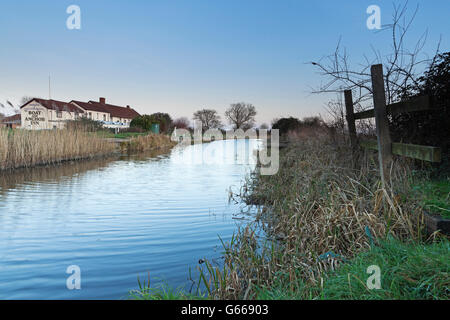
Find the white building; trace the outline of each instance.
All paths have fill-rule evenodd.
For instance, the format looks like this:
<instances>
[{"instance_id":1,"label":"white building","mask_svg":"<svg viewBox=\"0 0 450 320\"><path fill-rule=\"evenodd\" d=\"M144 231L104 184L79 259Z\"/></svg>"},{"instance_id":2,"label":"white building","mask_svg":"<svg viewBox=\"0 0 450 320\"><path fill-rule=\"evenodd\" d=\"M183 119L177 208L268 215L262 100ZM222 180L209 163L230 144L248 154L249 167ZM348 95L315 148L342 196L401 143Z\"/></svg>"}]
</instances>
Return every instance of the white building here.
<instances>
[{"instance_id":1,"label":"white building","mask_svg":"<svg viewBox=\"0 0 450 320\"><path fill-rule=\"evenodd\" d=\"M48 100L35 98L21 106L21 128L33 130L52 129L60 129L64 127L66 122L70 120L75 120L80 117L84 117L101 122L105 127L118 128L125 128L129 127L131 120L140 115L136 111L128 106L123 107L107 104L104 98L100 98L99 102L90 101L84 102L74 100L68 103L55 100Z\"/></svg>"},{"instance_id":2,"label":"white building","mask_svg":"<svg viewBox=\"0 0 450 320\"><path fill-rule=\"evenodd\" d=\"M98 102L94 101L84 102L72 100L71 103L77 106L82 109L85 113L86 117L90 119L102 122L106 127L129 127L131 120L141 115L129 106L124 107L108 104L106 104L105 98L100 98Z\"/></svg>"}]
</instances>

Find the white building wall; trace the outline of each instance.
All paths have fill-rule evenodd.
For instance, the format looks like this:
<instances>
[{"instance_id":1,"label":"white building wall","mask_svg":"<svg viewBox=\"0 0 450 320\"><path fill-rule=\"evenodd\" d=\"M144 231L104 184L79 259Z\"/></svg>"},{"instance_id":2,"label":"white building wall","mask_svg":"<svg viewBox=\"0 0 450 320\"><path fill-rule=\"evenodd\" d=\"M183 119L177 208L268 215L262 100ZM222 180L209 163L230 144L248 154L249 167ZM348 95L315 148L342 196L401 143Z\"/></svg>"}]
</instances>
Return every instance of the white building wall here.
<instances>
[{"instance_id":1,"label":"white building wall","mask_svg":"<svg viewBox=\"0 0 450 320\"><path fill-rule=\"evenodd\" d=\"M36 102L32 102L21 109L21 127L25 129L32 130L37 130L48 129L48 109L44 107L40 104Z\"/></svg>"},{"instance_id":2,"label":"white building wall","mask_svg":"<svg viewBox=\"0 0 450 320\"><path fill-rule=\"evenodd\" d=\"M93 111L89 110L85 110L85 115L86 117L96 121L110 121L110 114L108 113Z\"/></svg>"},{"instance_id":3,"label":"white building wall","mask_svg":"<svg viewBox=\"0 0 450 320\"><path fill-rule=\"evenodd\" d=\"M61 129L65 127L65 123L70 120L75 120L76 116L75 112L63 111L54 110L48 109L37 102L32 102L21 109L22 124L20 128L31 130L56 129Z\"/></svg>"},{"instance_id":4,"label":"white building wall","mask_svg":"<svg viewBox=\"0 0 450 320\"><path fill-rule=\"evenodd\" d=\"M116 122L122 123L127 126L131 123L132 119L125 118L113 117L112 118L112 122L118 123Z\"/></svg>"}]
</instances>

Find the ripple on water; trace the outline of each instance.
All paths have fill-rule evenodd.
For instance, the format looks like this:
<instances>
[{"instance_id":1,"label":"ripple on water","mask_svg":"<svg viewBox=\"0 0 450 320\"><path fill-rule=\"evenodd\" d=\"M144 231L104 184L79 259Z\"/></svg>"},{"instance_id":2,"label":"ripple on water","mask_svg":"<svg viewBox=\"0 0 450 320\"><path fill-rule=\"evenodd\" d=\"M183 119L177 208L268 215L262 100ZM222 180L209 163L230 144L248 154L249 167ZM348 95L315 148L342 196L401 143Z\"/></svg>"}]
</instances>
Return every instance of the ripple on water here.
<instances>
[{"instance_id":1,"label":"ripple on water","mask_svg":"<svg viewBox=\"0 0 450 320\"><path fill-rule=\"evenodd\" d=\"M197 266L199 258L220 258L220 236L227 241L236 229L237 221L232 219L232 214L240 211L239 206L228 203L228 189L232 186L237 190L254 165L234 163L246 156L240 154L244 141L238 141L239 148L228 148L235 141L219 141L211 143L213 148L225 150L225 164L204 164L185 162L199 152L198 146L175 148L170 154L154 158L144 156L76 162L54 167L19 170L13 174L5 175L0 184L0 299L118 299L126 297L129 290L137 287L137 276L144 278L149 270L154 284L159 277L172 286L188 285L188 268ZM66 290L66 267L74 264L80 266L82 275L82 290ZM248 144L254 150L258 144Z\"/></svg>"}]
</instances>

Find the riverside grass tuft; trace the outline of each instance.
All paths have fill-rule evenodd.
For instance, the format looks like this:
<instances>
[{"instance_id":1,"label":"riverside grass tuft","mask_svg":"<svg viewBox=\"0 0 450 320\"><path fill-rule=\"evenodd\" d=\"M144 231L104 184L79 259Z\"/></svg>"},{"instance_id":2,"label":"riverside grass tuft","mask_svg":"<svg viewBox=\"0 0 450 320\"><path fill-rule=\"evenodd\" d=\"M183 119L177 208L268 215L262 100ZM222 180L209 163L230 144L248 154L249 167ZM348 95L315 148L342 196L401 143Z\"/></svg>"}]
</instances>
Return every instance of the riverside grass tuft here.
<instances>
[{"instance_id":1,"label":"riverside grass tuft","mask_svg":"<svg viewBox=\"0 0 450 320\"><path fill-rule=\"evenodd\" d=\"M294 299L341 300L421 300L425 299L432 300L448 300L450 296L450 241L446 239L434 243L426 244L419 242L403 242L391 238L380 241L379 245L359 254L349 262L344 264L336 270L324 273L323 280L318 286L310 286L301 281L291 284L286 281L286 275L280 275L271 287L259 287L256 295L258 299L268 300L277 299L289 300ZM367 268L372 265L380 266L381 289L369 289L366 282L368 277Z\"/></svg>"},{"instance_id":2,"label":"riverside grass tuft","mask_svg":"<svg viewBox=\"0 0 450 320\"><path fill-rule=\"evenodd\" d=\"M360 151L355 161L345 139L321 133L304 137L298 134L290 135L288 146L280 152L280 171L272 176L261 176L257 171L251 175L234 199L259 208L254 221L239 229L229 242L223 243L223 264L216 265L206 260L200 270L196 295L210 299L430 299L445 299L449 293L448 241L437 234L425 239L422 206L412 190L413 174L407 159L397 159L391 169L391 181L387 189L382 188L379 175L377 153ZM368 292L365 283L367 266L378 263L385 277L383 291ZM155 296L147 295L148 299L161 298L160 293Z\"/></svg>"},{"instance_id":3,"label":"riverside grass tuft","mask_svg":"<svg viewBox=\"0 0 450 320\"><path fill-rule=\"evenodd\" d=\"M264 208L256 215L255 221L238 231L231 242L225 244L225 267L203 270L203 277L213 277L211 273L226 273L220 277L226 281L210 290L212 297L218 299L258 299L258 288L271 288L282 278L294 288L296 282L312 287L321 286L324 273L335 270L361 252L366 251L388 236L400 240L418 240L422 238L423 222L423 213L416 200L411 198L411 175L408 163L397 161L391 171L392 183L388 189L381 188L376 153L360 153L358 163L353 162L352 152L344 141L322 134L317 137L307 139L294 137L280 155L280 171L272 176L262 176L256 172L242 188L238 197L249 204L256 204ZM258 230L264 230L264 236L260 238Z\"/></svg>"},{"instance_id":4,"label":"riverside grass tuft","mask_svg":"<svg viewBox=\"0 0 450 320\"><path fill-rule=\"evenodd\" d=\"M0 128L0 170L6 170L20 168L26 168L41 165L48 165L55 164L70 160L74 160L89 159L97 157L106 156L122 151L123 152L133 153L173 147L176 143L170 140L170 137L160 134L151 134L133 137L120 144L120 150L116 143L112 142L104 132L88 132L84 128L74 127L69 127L68 129L48 130L27 130Z\"/></svg>"},{"instance_id":5,"label":"riverside grass tuft","mask_svg":"<svg viewBox=\"0 0 450 320\"><path fill-rule=\"evenodd\" d=\"M73 129L53 130L25 130L0 128L0 170L11 169L41 165L47 165L54 164L69 160L87 159L110 154L116 151L116 146L97 135L80 130Z\"/></svg>"},{"instance_id":6,"label":"riverside grass tuft","mask_svg":"<svg viewBox=\"0 0 450 320\"><path fill-rule=\"evenodd\" d=\"M159 134L149 133L150 134L137 136L133 137L127 141L120 143L121 150L129 153L136 152L140 152L158 149L166 148L170 148L176 145L177 143L171 140L169 136L163 134Z\"/></svg>"}]
</instances>

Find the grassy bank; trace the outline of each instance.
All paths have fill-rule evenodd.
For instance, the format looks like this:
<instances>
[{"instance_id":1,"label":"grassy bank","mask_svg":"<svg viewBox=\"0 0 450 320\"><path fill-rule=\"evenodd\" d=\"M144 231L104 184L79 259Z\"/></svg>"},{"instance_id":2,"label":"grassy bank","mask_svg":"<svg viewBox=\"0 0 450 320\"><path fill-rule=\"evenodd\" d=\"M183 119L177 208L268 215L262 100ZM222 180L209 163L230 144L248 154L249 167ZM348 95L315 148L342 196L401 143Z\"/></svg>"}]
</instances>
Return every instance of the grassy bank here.
<instances>
[{"instance_id":1,"label":"grassy bank","mask_svg":"<svg viewBox=\"0 0 450 320\"><path fill-rule=\"evenodd\" d=\"M239 197L250 204L263 205L265 209L256 217L256 222L245 229L238 232L233 242L226 245L226 286L222 285L210 291L216 298L258 298L258 288L271 288L278 283L280 275L288 275L289 283L302 283L313 288L322 283L324 272L336 269L344 262L369 249L372 245L389 236L399 240L419 240L422 236L422 212L415 199L411 198L410 175L407 163L397 162L391 174L393 183L388 190L382 190L377 167L376 154L361 154L358 163L353 162L352 153L345 142L324 135L320 137L314 137L294 139L280 154L280 170L276 175L270 176L255 175L242 190ZM269 240L262 242L258 239L256 230L263 228Z\"/></svg>"},{"instance_id":2,"label":"grassy bank","mask_svg":"<svg viewBox=\"0 0 450 320\"><path fill-rule=\"evenodd\" d=\"M329 271L323 274L323 279L318 286L309 286L302 281L291 283L287 274L281 274L276 282L270 287L257 288L257 299L293 299L342 300L405 299L448 299L450 295L450 242L444 239L438 243L426 244L418 242L405 243L394 239L382 240L379 245L359 254L349 262L345 263L334 271ZM366 282L370 274L366 271L373 264L380 268L381 289L370 289Z\"/></svg>"},{"instance_id":3,"label":"grassy bank","mask_svg":"<svg viewBox=\"0 0 450 320\"><path fill-rule=\"evenodd\" d=\"M199 280L205 290L195 292L198 296L213 299L418 299L445 298L448 294L448 241L436 235L425 244L423 217L423 197L419 197L414 187L415 175L406 159L397 159L391 171L392 182L386 190L381 187L376 152L359 153L357 162L352 156L352 152L344 140L321 133L306 137L293 136L287 147L280 152L280 168L277 174L270 176L259 175L257 170L242 188L236 199L261 208L255 217L255 221L237 231L230 242L224 243L224 264L220 266L212 265L207 261L201 270ZM365 285L368 275L365 270L372 264L380 265L382 276L382 290L368 291ZM170 291L166 287L156 295L148 294L144 298L171 297L160 293ZM171 290L181 296L184 292Z\"/></svg>"},{"instance_id":4,"label":"grassy bank","mask_svg":"<svg viewBox=\"0 0 450 320\"><path fill-rule=\"evenodd\" d=\"M120 146L122 151L130 153L135 152L140 152L158 149L166 148L170 148L176 145L176 142L172 141L169 136L161 134L157 134L149 133L150 134L134 136L127 141L121 143Z\"/></svg>"},{"instance_id":5,"label":"grassy bank","mask_svg":"<svg viewBox=\"0 0 450 320\"><path fill-rule=\"evenodd\" d=\"M30 167L38 165L45 165L58 163L64 161L90 158L110 154L116 150L115 146L101 138L85 132L81 130L45 130L39 131L15 130L0 128L0 169L12 169L22 167Z\"/></svg>"},{"instance_id":6,"label":"grassy bank","mask_svg":"<svg viewBox=\"0 0 450 320\"><path fill-rule=\"evenodd\" d=\"M419 198L420 196L422 206L430 213L439 215L446 219L450 219L450 178L436 180L422 180L414 184L414 188Z\"/></svg>"},{"instance_id":7,"label":"grassy bank","mask_svg":"<svg viewBox=\"0 0 450 320\"><path fill-rule=\"evenodd\" d=\"M445 239L439 242L427 244L419 242L411 242L407 243L391 238L382 241L377 245L366 251L360 253L334 270L323 271L320 284L312 285L300 277L297 281L291 281L291 273L278 272L271 286L254 286L254 294L251 298L261 300L371 300L437 299L444 300L450 298L450 267L448 262L450 258L450 241ZM141 300L186 300L209 299L213 298L206 290L202 293L191 294L180 288L175 289L163 284L153 287L148 283L139 283L139 289L130 292L130 298ZM381 289L370 289L366 282L369 275L368 268L374 264L380 268Z\"/></svg>"},{"instance_id":8,"label":"grassy bank","mask_svg":"<svg viewBox=\"0 0 450 320\"><path fill-rule=\"evenodd\" d=\"M104 138L126 139L127 139L139 136L145 136L152 133L148 132L121 132L116 134L108 130L103 130L97 132L98 135Z\"/></svg>"}]
</instances>

